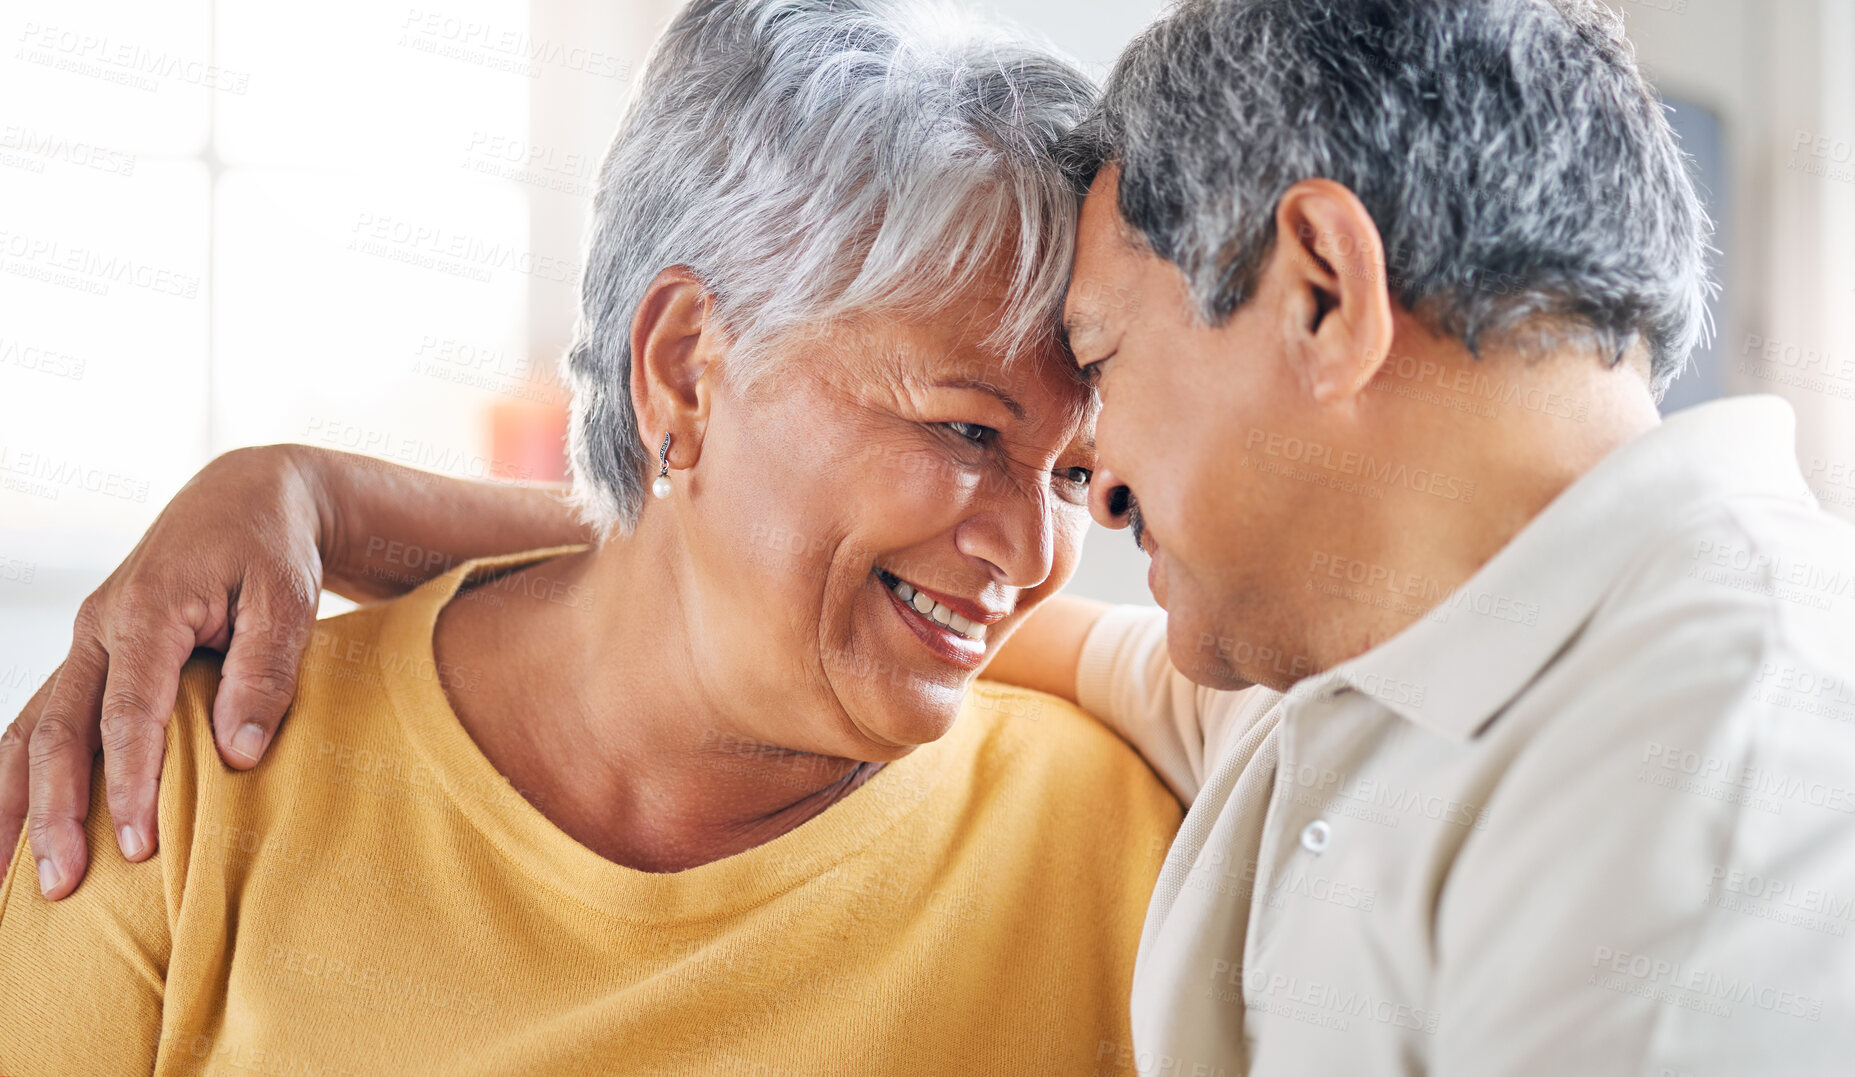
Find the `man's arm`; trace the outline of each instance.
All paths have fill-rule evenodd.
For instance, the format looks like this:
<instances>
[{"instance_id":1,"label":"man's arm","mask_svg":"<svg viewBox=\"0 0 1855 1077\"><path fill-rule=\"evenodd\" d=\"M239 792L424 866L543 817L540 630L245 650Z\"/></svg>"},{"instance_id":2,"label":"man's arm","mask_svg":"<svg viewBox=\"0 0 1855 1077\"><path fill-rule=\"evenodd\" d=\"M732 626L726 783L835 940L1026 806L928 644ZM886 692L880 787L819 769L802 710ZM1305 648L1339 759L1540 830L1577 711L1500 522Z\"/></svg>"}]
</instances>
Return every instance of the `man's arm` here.
<instances>
[{"instance_id":1,"label":"man's arm","mask_svg":"<svg viewBox=\"0 0 1855 1077\"><path fill-rule=\"evenodd\" d=\"M139 862L154 852L154 817L165 724L175 702L180 669L196 646L225 652L224 676L211 710L220 757L238 770L256 765L288 710L322 586L356 599L389 598L473 557L591 540L557 492L450 478L356 455L300 446L240 449L217 458L182 488L120 567L81 605L68 657L0 738L0 848L11 848L26 818L34 861L44 862L47 897L68 895L85 873L92 761L103 750L112 830L126 859Z\"/></svg>"},{"instance_id":2,"label":"man's arm","mask_svg":"<svg viewBox=\"0 0 1855 1077\"><path fill-rule=\"evenodd\" d=\"M361 602L400 595L467 560L546 547L591 542L595 537L564 503L565 487L552 485L517 486L454 478L351 454L300 446L281 446L307 475L318 502L317 516L323 529L319 543L325 557L323 589Z\"/></svg>"},{"instance_id":3,"label":"man's arm","mask_svg":"<svg viewBox=\"0 0 1855 1077\"><path fill-rule=\"evenodd\" d=\"M1261 687L1222 692L1197 685L1173 666L1168 649L1165 613L1146 607L1116 606L1078 597L1057 595L1031 615L982 672L984 677L1050 693L1075 702L1105 723L1140 753L1184 805L1190 805L1222 746L1241 738L1244 732L1266 720L1276 695Z\"/></svg>"},{"instance_id":4,"label":"man's arm","mask_svg":"<svg viewBox=\"0 0 1855 1077\"><path fill-rule=\"evenodd\" d=\"M1058 593L1033 612L1007 640L980 673L981 677L1051 694L1072 702L1077 702L1077 673L1086 639L1103 615L1114 607L1099 601Z\"/></svg>"}]
</instances>

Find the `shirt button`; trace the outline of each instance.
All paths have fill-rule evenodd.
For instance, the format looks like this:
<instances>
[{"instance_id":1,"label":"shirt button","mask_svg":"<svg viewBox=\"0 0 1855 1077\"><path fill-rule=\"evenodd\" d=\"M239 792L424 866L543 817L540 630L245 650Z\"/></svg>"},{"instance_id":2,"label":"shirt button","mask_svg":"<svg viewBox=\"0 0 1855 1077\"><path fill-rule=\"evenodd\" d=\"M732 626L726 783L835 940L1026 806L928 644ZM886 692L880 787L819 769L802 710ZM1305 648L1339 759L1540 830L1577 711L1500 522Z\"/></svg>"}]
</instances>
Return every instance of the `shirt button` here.
<instances>
[{"instance_id":1,"label":"shirt button","mask_svg":"<svg viewBox=\"0 0 1855 1077\"><path fill-rule=\"evenodd\" d=\"M1306 850L1317 855L1323 852L1328 845L1331 835L1331 827L1327 821L1318 819L1307 824L1301 832L1300 843Z\"/></svg>"}]
</instances>

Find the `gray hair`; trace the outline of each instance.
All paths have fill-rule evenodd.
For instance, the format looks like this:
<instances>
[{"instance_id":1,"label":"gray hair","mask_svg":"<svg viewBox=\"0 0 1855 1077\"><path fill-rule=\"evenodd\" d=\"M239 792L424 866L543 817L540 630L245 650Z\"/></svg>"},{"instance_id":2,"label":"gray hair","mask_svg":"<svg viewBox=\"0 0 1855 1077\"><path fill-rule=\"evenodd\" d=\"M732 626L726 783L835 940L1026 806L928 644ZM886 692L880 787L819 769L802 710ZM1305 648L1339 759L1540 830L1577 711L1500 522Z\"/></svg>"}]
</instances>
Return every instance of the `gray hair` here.
<instances>
[{"instance_id":1,"label":"gray hair","mask_svg":"<svg viewBox=\"0 0 1855 1077\"><path fill-rule=\"evenodd\" d=\"M1006 288L1006 315L985 343L1011 356L1054 338L1073 248L1078 201L1053 151L1093 104L1096 87L1084 73L1047 47L949 8L874 0L692 0L661 37L601 168L582 292L581 320L565 363L573 393L570 439L575 502L601 533L635 527L656 447L644 445L630 398L631 323L647 287L664 268L683 265L701 279L714 301L713 316L730 342L727 376L749 382L765 373L771 345L794 333L867 313L913 318L944 310L950 298L998 273Z\"/></svg>"},{"instance_id":2,"label":"gray hair","mask_svg":"<svg viewBox=\"0 0 1855 1077\"><path fill-rule=\"evenodd\" d=\"M1084 185L1109 162L1120 166L1118 207L1139 240L1183 271L1202 320L1221 325L1251 296L1274 241L1274 211L1286 188L1307 178L1329 178L1353 190L1371 214L1385 242L1388 284L1399 303L1480 355L1483 342L1517 346L1575 340L1616 363L1637 339L1645 344L1658 397L1708 330L1707 219L1661 106L1639 72L1618 15L1592 0L1186 0L1145 31L1120 58L1098 108L1061 150L1075 180Z\"/></svg>"}]
</instances>

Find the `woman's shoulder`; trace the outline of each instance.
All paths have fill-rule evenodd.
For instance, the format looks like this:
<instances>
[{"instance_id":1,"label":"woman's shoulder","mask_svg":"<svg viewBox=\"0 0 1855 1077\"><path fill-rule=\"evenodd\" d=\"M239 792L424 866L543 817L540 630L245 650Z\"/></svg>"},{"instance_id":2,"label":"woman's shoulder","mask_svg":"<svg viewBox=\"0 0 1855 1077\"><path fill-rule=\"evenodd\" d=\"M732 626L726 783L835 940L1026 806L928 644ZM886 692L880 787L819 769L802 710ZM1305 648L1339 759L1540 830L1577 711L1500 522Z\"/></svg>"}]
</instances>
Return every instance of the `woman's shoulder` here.
<instances>
[{"instance_id":1,"label":"woman's shoulder","mask_svg":"<svg viewBox=\"0 0 1855 1077\"><path fill-rule=\"evenodd\" d=\"M243 772L222 763L215 737L213 710L228 672L225 655L197 649L182 670L175 705L168 722L160 794L162 828L197 826L229 802L287 794L305 760L316 753L303 745L326 740L343 714L357 710L377 716L387 713L377 644L388 603L316 621L308 630L288 709L257 766ZM235 730L226 729L228 743Z\"/></svg>"},{"instance_id":2,"label":"woman's shoulder","mask_svg":"<svg viewBox=\"0 0 1855 1077\"><path fill-rule=\"evenodd\" d=\"M1150 807L1156 818L1168 816L1175 825L1179 814L1178 803L1136 751L1098 719L1071 702L1047 693L984 680L973 683L963 704L960 720L967 728L982 762L1009 780L1018 790L1033 782L1060 794L1074 792L1099 796L1115 790L1109 798L1123 809L1135 806Z\"/></svg>"},{"instance_id":3,"label":"woman's shoulder","mask_svg":"<svg viewBox=\"0 0 1855 1077\"><path fill-rule=\"evenodd\" d=\"M962 706L962 717L973 716L987 722L1007 723L1014 721L1050 721L1050 735L1091 739L1099 733L1106 734L1111 741L1120 742L1102 724L1075 704L1052 694L1001 682L980 679L972 682Z\"/></svg>"},{"instance_id":4,"label":"woman's shoulder","mask_svg":"<svg viewBox=\"0 0 1855 1077\"><path fill-rule=\"evenodd\" d=\"M380 680L379 640L383 618L392 603L386 603L315 621L301 641L300 660L284 725L273 735L281 737L286 728L315 724L331 700L346 694L345 687L378 688ZM191 761L194 771L207 771L218 757L211 715L223 681L228 676L224 654L202 649L196 650L181 671L176 702L166 730L169 765Z\"/></svg>"}]
</instances>

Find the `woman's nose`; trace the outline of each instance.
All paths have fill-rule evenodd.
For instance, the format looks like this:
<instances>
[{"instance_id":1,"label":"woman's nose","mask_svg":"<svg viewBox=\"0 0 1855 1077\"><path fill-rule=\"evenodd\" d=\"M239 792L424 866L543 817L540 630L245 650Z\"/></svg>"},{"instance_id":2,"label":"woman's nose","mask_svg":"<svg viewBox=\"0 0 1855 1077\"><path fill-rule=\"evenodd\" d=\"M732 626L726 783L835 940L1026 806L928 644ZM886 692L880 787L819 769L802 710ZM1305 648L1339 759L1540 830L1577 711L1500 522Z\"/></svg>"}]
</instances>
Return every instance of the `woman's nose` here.
<instances>
[{"instance_id":1,"label":"woman's nose","mask_svg":"<svg viewBox=\"0 0 1855 1077\"><path fill-rule=\"evenodd\" d=\"M1025 590L1042 584L1054 569L1055 507L1039 483L1001 482L986 508L967 519L956 534L961 552L989 563L998 582Z\"/></svg>"},{"instance_id":2,"label":"woman's nose","mask_svg":"<svg viewBox=\"0 0 1855 1077\"><path fill-rule=\"evenodd\" d=\"M1091 479L1089 497L1090 512L1096 522L1109 529L1122 529L1129 526L1129 510L1132 503L1132 491L1112 470L1097 467Z\"/></svg>"}]
</instances>

